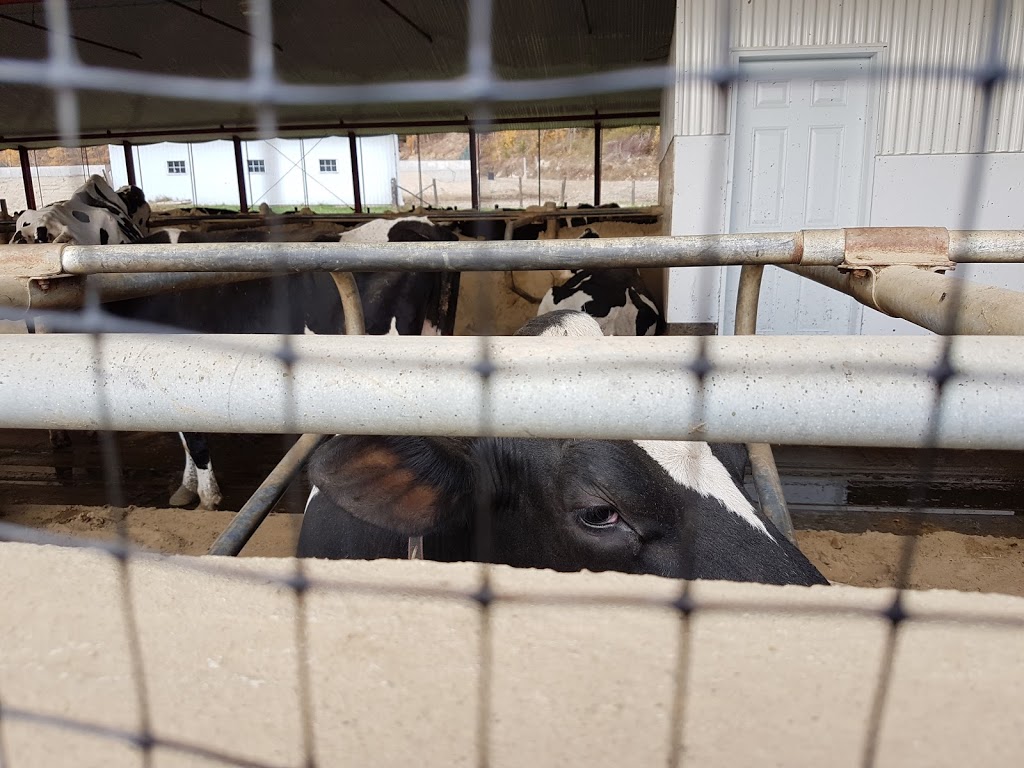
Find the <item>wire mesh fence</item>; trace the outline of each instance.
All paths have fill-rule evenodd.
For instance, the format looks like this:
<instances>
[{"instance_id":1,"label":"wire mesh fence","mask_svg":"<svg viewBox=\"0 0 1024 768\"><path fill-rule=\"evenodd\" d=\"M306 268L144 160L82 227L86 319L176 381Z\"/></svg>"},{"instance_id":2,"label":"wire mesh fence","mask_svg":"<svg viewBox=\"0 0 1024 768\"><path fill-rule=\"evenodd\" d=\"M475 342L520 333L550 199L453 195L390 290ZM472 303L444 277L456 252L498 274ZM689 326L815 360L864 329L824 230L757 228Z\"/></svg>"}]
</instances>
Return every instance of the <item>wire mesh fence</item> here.
<instances>
[{"instance_id":1,"label":"wire mesh fence","mask_svg":"<svg viewBox=\"0 0 1024 768\"><path fill-rule=\"evenodd\" d=\"M740 75L728 53L732 37L730 3L708 6L717 17L721 36L717 50L697 70L680 73L673 67L649 67L512 83L497 78L492 54L493 12L491 0L470 0L466 72L455 80L364 85L311 86L285 83L276 77L270 0L250 1L251 74L238 81L127 72L82 65L76 58L67 2L48 0L45 4L50 56L44 61L0 59L0 82L44 84L53 90L62 144L73 147L78 139L77 100L90 88L143 96L157 90L165 96L242 103L258 108L260 135L268 140L277 134L276 106L299 104L330 104L338 107L374 103L463 102L470 105L472 125L481 133L491 127L489 104L505 101L536 101L568 95L626 92L690 83L713 86L724 97ZM495 569L489 562L492 499L482 490L474 501L480 560L472 589L320 579L297 557L286 573L279 569L238 571L213 558L191 560L184 566L199 574L223 575L287 591L292 607L302 766L318 765L307 602L312 590L379 597L395 594L472 605L478 612L476 697L473 708L477 765L492 764L496 658L503 652L495 642L494 608L503 603L561 606L625 606L674 613L677 621L671 703L666 735L670 766L687 764L686 712L697 704L687 695L694 672L692 651L695 618L702 615L759 613L767 610L761 600L723 600L701 596L690 581L682 581L670 596L507 592L495 585ZM122 622L131 663L138 727L124 730L81 719L37 711L6 699L0 687L0 765L17 767L18 759L4 744L5 722L33 723L128 745L150 766L164 749L215 764L254 766L287 764L246 758L204 744L164 736L150 711L152 692L140 640L133 563L150 555L131 544L124 528L117 543L85 540L0 523L0 539L103 551L116 562ZM899 641L907 626L919 622L950 622L1021 629L1024 619L1002 614L916 612L906 598L917 538L909 536L899 562L895 591L882 608L815 598L785 608L790 614L838 617L846 615L879 619L888 627L863 729L861 765L875 766L894 676L900 665ZM1006 37L1020 34L1020 5L993 1L977 65L967 68L892 62L876 78L967 79L977 98L978 142L962 187L964 230L975 230L985 178L985 149L993 119L993 103L1001 88L1022 87L1024 76L1005 61ZM109 384L119 360L109 360L113 346L108 334L123 332L175 333L176 328L130 321L105 313L94 295L83 310L41 316L56 330L90 334L95 378L89 390L95 400L109 503L118 508L129 503L122 483L118 442L112 429L119 404L111 401ZM911 507L925 510L938 450L948 434L952 392L967 368L958 356L958 336L942 336L924 370L900 361L876 360L862 367L927 381L930 405L915 444L921 448ZM720 359L714 340L698 336L678 365L680 385L688 388L686 425L703 425L714 403L714 376L744 371ZM483 437L507 434L507 426L495 421L501 391L494 376L502 370L501 344L485 334L468 369L476 384L476 434ZM301 367L309 356L301 343L283 334L266 357L282 372L277 430L286 436L286 446L298 431ZM252 351L244 339L203 337L198 343L206 351ZM286 246L269 245L264 253L269 272L292 269ZM945 304L951 328L957 328L962 283L956 280ZM285 318L292 298L279 284L268 311ZM818 370L822 361L804 358L789 368L793 372ZM467 244L458 259L479 259L484 248ZM560 265L584 264L586 254ZM445 255L444 269L458 269Z\"/></svg>"}]
</instances>

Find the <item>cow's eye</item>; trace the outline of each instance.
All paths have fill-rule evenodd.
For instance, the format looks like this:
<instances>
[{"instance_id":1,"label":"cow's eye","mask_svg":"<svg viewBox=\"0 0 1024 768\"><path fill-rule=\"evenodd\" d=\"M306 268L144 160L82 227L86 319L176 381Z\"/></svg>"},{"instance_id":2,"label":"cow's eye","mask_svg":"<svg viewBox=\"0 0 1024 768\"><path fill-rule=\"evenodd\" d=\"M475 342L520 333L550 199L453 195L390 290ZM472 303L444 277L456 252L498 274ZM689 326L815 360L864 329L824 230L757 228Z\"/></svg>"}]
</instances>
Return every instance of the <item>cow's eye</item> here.
<instances>
[{"instance_id":1,"label":"cow's eye","mask_svg":"<svg viewBox=\"0 0 1024 768\"><path fill-rule=\"evenodd\" d=\"M589 528L600 529L612 527L619 521L619 515L615 508L607 505L595 506L578 509L576 513L578 518L582 524Z\"/></svg>"}]
</instances>

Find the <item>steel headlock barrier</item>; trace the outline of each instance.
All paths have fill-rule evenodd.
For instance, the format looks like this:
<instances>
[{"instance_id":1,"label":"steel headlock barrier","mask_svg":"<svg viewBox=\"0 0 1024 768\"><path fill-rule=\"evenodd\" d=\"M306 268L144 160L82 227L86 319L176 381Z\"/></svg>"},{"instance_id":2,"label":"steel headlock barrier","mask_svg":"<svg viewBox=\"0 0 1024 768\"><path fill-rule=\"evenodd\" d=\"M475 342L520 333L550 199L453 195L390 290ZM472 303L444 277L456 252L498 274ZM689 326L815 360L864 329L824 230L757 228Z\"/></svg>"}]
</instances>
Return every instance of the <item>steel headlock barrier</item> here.
<instances>
[{"instance_id":1,"label":"steel headlock barrier","mask_svg":"<svg viewBox=\"0 0 1024 768\"><path fill-rule=\"evenodd\" d=\"M1024 346L1020 295L934 274L955 264L1024 261L1024 233L977 230L988 134L998 89L1024 86L1024 74L1005 59L1009 39L1022 36L1022 4L992 1L977 63L969 68L889 62L884 76L969 80L978 98L977 153L969 157L960 230L840 230L623 240L406 244L284 243L154 246L4 246L7 318L21 318L26 308L58 334L1 338L0 426L98 429L110 506L127 506L116 430L263 432L284 434L288 456L239 516L240 530L225 532L213 551L235 555L277 498L297 490L290 480L325 433L684 439L749 443L754 455L771 443L909 447L920 457L909 506L922 512L940 448L1024 449ZM1024 632L1023 613L917 608L909 588L917 537L906 536L892 590L872 600L837 601L818 588L784 604L759 592L719 593L691 581L626 590L601 580L595 588L530 589L488 563L422 582L333 577L299 558L245 569L224 558L161 558L132 544L124 517L115 542L72 537L0 521L0 540L83 549L109 556L116 567L117 631L124 634L135 728L113 726L72 706L23 695L19 675L0 660L0 767L34 764L25 740L49 732L126 748L103 764L333 765L342 758L322 753L323 728L359 730L323 704L321 657L311 640L325 630L311 617L310 601L366 598L419 615L399 598L475 609L475 635L450 642L473 656L472 724L452 718L449 728L472 732L470 761L482 766L516 760L500 731L508 726L501 644L510 614L527 606L557 609L563 617L589 607L673 615L669 681L633 681L667 704L644 735L670 766L700 763L694 718L703 705L692 692L701 675L700 634L714 620L780 614L839 622L855 618L884 625L863 722L856 723L856 755L832 755L842 764L878 765L897 677L909 626L973 626ZM175 328L114 317L102 302L183 285L200 273L224 271L226 280L300 271L429 270L452 271L745 264L735 337L609 339L591 349L565 340L493 337L432 339L181 335ZM251 76L240 80L146 74L84 65L77 58L68 2L44 2L49 57L41 61L0 58L0 83L45 85L53 91L61 141L74 147L79 136L77 103L90 90L254 105L262 137L277 134L277 106L463 102L477 133L487 132L493 103L658 89L683 81L729 91L740 75L728 55L733 33L732 3L701 3L721 33L718 47L697 70L658 66L525 81L505 81L495 76L493 0L469 0L466 71L452 80L364 85L297 85L276 77L270 0L248 1ZM166 565L186 589L203 577L273 591L282 613L266 617L268 633L279 639L281 622L290 622L287 656L295 674L288 693L299 744L256 758L243 743L225 747L200 724L188 739L175 735L158 688L173 660L146 658L147 574ZM765 265L783 267L942 334L926 339L755 338L758 275ZM374 750L396 735L371 730L355 738L347 762L373 762ZM207 394L186 404L175 397L201 369ZM767 475L754 477L763 503L780 489L768 454ZM476 498L478 529L487 532L489 498ZM287 314L289 298L280 288L269 311ZM259 696L259 670L236 669L245 677ZM62 283L62 291L39 291L39 279ZM237 719L255 717L247 702L239 701ZM423 741L407 761L435 752ZM529 666L530 648L520 650L514 665ZM438 698L449 701L448 681L438 679ZM891 403L900 403L902 418L894 424ZM541 698L523 699L522 707L542 706ZM210 670L231 662L210 657ZM588 704L571 715L586 721ZM210 610L229 610L227 597Z\"/></svg>"}]
</instances>

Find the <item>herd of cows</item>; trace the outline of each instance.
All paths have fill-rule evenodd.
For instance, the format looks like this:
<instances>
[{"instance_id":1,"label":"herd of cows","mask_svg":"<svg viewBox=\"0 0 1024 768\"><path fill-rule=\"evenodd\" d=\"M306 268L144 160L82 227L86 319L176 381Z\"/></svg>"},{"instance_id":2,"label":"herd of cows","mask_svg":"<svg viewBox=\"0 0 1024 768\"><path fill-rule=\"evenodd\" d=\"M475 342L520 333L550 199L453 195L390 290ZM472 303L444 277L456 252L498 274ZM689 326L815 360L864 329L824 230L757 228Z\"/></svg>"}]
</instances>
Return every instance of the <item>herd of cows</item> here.
<instances>
[{"instance_id":1,"label":"herd of cows","mask_svg":"<svg viewBox=\"0 0 1024 768\"><path fill-rule=\"evenodd\" d=\"M297 555L332 558L406 557L409 537L423 536L423 556L436 560L474 560L567 571L584 569L783 584L827 584L822 574L754 506L742 486L748 458L744 446L664 441L626 441L338 435L313 455L308 470L313 489L305 509ZM109 303L110 313L206 333L344 333L344 313L331 275L310 272ZM553 287L541 302L538 316L524 325L516 335L589 337L660 334L665 323L636 270L575 270L565 285ZM196 235L178 230L150 230L150 208L137 186L115 190L95 175L67 201L20 214L11 243L55 242L100 244L196 241ZM453 282L440 273L381 272L357 274L367 334L414 334L451 332L439 307ZM205 437L192 433L181 435L187 459L181 486L172 497L172 504L214 508L221 499ZM416 242L458 239L455 233L420 216L375 221L342 233L339 238L372 242Z\"/></svg>"}]
</instances>

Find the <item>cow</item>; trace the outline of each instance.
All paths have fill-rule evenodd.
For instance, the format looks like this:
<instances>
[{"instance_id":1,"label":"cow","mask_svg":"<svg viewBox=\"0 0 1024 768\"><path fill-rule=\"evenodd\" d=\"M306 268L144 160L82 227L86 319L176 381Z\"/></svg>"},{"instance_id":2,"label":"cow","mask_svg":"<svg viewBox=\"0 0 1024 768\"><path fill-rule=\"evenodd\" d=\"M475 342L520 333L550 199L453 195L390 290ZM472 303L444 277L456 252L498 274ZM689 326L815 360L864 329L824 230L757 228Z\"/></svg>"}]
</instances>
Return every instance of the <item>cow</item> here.
<instances>
[{"instance_id":1,"label":"cow","mask_svg":"<svg viewBox=\"0 0 1024 768\"><path fill-rule=\"evenodd\" d=\"M538 308L538 316L558 310L579 310L595 318L604 335L614 336L633 335L638 336L662 334L665 330L665 322L656 304L644 284L638 270L634 268L616 268L612 269L585 269L573 270L570 279L560 286L553 286L542 299ZM598 238L598 234L588 227L579 239Z\"/></svg>"},{"instance_id":2,"label":"cow","mask_svg":"<svg viewBox=\"0 0 1024 768\"><path fill-rule=\"evenodd\" d=\"M829 582L752 503L742 486L748 458L743 445L709 445L701 442L385 436L335 436L313 454L307 471L313 487L305 508L297 549L297 556L336 559L403 558L408 552L408 537L423 536L423 557L441 561L478 561L562 571L619 571L691 579L713 579L810 586ZM516 335L594 337L603 335L596 321L583 313L564 310L529 320Z\"/></svg>"},{"instance_id":3,"label":"cow","mask_svg":"<svg viewBox=\"0 0 1024 768\"><path fill-rule=\"evenodd\" d=\"M115 192L101 175L93 175L65 201L49 205L37 210L30 209L20 213L10 244L55 243L72 243L80 245L116 244L137 242L144 237L145 232L136 222L143 217L148 219L149 208L139 187L129 185Z\"/></svg>"},{"instance_id":4,"label":"cow","mask_svg":"<svg viewBox=\"0 0 1024 768\"><path fill-rule=\"evenodd\" d=\"M221 285L107 304L108 312L131 319L157 322L196 333L343 334L344 316L336 286L329 274L303 273L226 285ZM450 301L458 289L458 278L435 272L375 272L356 274L367 334L436 334L451 331ZM222 499L205 436L199 433L180 433L186 456L181 485L170 497L171 506L188 506L198 501L201 509L215 509ZM457 239L452 232L425 219L410 218L391 220L375 220L342 234L341 239L358 242L419 242ZM180 242L178 233L169 233L171 242ZM147 240L166 236L155 232ZM185 232L183 237L191 239L195 236Z\"/></svg>"},{"instance_id":5,"label":"cow","mask_svg":"<svg viewBox=\"0 0 1024 768\"><path fill-rule=\"evenodd\" d=\"M344 316L338 292L330 274L303 273L184 291L110 303L105 308L116 316L153 322L194 333L260 333L291 334L344 332ZM203 236L176 229L148 230L150 208L141 189L130 185L115 191L99 176L93 176L68 201L21 214L12 243L61 242L80 244L201 242ZM435 273L380 272L356 274L368 334L409 334L450 332L459 278ZM186 459L181 484L169 499L172 506L186 506L198 501L201 508L213 509L222 501L206 438L201 433L180 433ZM422 218L409 217L395 220L378 220L341 234L343 240L370 242L414 242L457 239L453 233ZM54 448L71 444L66 431L54 430L50 435Z\"/></svg>"}]
</instances>

